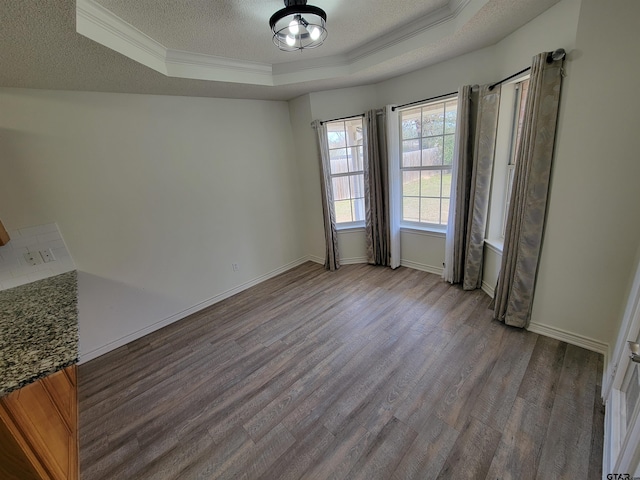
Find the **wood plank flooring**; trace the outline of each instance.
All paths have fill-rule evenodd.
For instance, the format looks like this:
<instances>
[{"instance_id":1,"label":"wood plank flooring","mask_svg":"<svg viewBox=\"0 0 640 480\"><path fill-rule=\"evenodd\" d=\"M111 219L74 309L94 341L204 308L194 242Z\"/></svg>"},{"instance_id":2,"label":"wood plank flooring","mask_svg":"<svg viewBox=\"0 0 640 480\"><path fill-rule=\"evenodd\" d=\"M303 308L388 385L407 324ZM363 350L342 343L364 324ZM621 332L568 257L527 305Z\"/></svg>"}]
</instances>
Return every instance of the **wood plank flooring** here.
<instances>
[{"instance_id":1,"label":"wood plank flooring","mask_svg":"<svg viewBox=\"0 0 640 480\"><path fill-rule=\"evenodd\" d=\"M600 397L601 355L568 344L492 321L488 297L481 291L467 292L443 282L438 276L401 267L396 270L365 265L346 265L336 272L326 272L321 265L307 263L79 367L81 477L85 480L118 479L429 479L434 478L505 479L601 478L603 419Z\"/></svg>"}]
</instances>

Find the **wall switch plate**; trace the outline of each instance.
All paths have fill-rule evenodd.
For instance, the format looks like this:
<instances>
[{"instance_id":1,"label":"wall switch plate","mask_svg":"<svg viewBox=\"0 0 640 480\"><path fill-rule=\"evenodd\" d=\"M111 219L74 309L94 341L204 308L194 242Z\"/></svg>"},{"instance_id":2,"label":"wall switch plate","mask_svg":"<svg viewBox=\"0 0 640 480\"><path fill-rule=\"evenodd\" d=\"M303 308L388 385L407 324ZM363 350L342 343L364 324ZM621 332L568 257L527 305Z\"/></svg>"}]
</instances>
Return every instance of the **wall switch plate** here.
<instances>
[{"instance_id":1,"label":"wall switch plate","mask_svg":"<svg viewBox=\"0 0 640 480\"><path fill-rule=\"evenodd\" d=\"M239 264L235 263L232 263L232 270L235 272L239 271Z\"/></svg>"},{"instance_id":2,"label":"wall switch plate","mask_svg":"<svg viewBox=\"0 0 640 480\"><path fill-rule=\"evenodd\" d=\"M52 262L56 260L53 254L51 249L43 249L45 250L40 250L39 253L45 263L47 263Z\"/></svg>"},{"instance_id":3,"label":"wall switch plate","mask_svg":"<svg viewBox=\"0 0 640 480\"><path fill-rule=\"evenodd\" d=\"M43 262L43 260L39 252L28 252L23 254L23 256L25 260L29 265L33 266L44 263Z\"/></svg>"}]
</instances>

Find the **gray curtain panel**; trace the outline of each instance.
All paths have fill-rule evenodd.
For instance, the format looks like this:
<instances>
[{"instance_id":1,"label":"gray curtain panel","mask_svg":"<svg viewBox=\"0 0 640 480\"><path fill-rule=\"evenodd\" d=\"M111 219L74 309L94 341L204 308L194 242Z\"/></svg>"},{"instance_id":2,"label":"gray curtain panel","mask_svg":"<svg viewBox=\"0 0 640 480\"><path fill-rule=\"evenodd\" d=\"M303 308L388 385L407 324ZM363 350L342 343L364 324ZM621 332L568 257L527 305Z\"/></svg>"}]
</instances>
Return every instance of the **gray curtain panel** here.
<instances>
[{"instance_id":1,"label":"gray curtain panel","mask_svg":"<svg viewBox=\"0 0 640 480\"><path fill-rule=\"evenodd\" d=\"M461 88L458 97L458 111L453 171L454 183L452 190L452 202L447 232L444 279L452 283L461 283L465 291L481 287L484 240L487 222L490 190L496 139L500 92L499 86L491 90L486 85L481 87L466 86Z\"/></svg>"},{"instance_id":2,"label":"gray curtain panel","mask_svg":"<svg viewBox=\"0 0 640 480\"><path fill-rule=\"evenodd\" d=\"M499 86L489 91L489 85L480 86L474 143L473 166L470 189L466 238L466 246L464 260L464 270L463 289L470 290L480 288L482 283L482 274L484 241L486 230L496 141L500 96L501 91Z\"/></svg>"},{"instance_id":3,"label":"gray curtain panel","mask_svg":"<svg viewBox=\"0 0 640 480\"><path fill-rule=\"evenodd\" d=\"M521 141L516 156L516 162L510 206L508 214L502 261L493 304L496 319L513 326L525 328L529 325L544 228L561 88L563 60L547 62L547 53L541 53L533 59Z\"/></svg>"},{"instance_id":4,"label":"gray curtain panel","mask_svg":"<svg viewBox=\"0 0 640 480\"><path fill-rule=\"evenodd\" d=\"M445 267L443 271L444 280L454 284L461 283L464 275L464 260L470 186L473 167L473 141L475 130L475 113L477 101L477 93L473 92L472 86L464 86L458 92L458 108L452 172L452 184L450 208L446 236Z\"/></svg>"},{"instance_id":5,"label":"gray curtain panel","mask_svg":"<svg viewBox=\"0 0 640 480\"><path fill-rule=\"evenodd\" d=\"M388 220L389 216L388 187L388 174L384 121L378 122L378 116L375 110L371 110L365 113L364 122L364 168L365 224L367 259L369 264L390 266L390 233Z\"/></svg>"},{"instance_id":6,"label":"gray curtain panel","mask_svg":"<svg viewBox=\"0 0 640 480\"><path fill-rule=\"evenodd\" d=\"M326 250L325 253L325 269L334 271L340 267L337 234L335 222L335 212L332 189L330 165L330 159L328 146L327 129L320 121L316 120L312 123L316 131L320 165L320 173L322 202L323 212Z\"/></svg>"}]
</instances>

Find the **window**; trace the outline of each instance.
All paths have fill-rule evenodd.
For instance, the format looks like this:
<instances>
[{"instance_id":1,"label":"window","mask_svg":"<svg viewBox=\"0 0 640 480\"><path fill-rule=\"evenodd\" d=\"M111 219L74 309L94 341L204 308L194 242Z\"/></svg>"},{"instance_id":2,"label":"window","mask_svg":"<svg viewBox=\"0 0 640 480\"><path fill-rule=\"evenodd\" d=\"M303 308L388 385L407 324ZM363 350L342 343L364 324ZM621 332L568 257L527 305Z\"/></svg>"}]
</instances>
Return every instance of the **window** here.
<instances>
[{"instance_id":1,"label":"window","mask_svg":"<svg viewBox=\"0 0 640 480\"><path fill-rule=\"evenodd\" d=\"M502 235L505 236L506 226L506 222L509 209L514 175L516 162L516 154L520 144L524 120L524 115L529 85L529 79L519 82L515 86L515 100L514 104L510 151L507 169L507 183L506 190L505 209L503 215L503 224Z\"/></svg>"},{"instance_id":2,"label":"window","mask_svg":"<svg viewBox=\"0 0 640 480\"><path fill-rule=\"evenodd\" d=\"M361 116L351 119L327 122L327 130L330 158L330 167L333 197L336 217L336 224L359 226L364 225L365 215L364 192L363 155L363 122Z\"/></svg>"},{"instance_id":3,"label":"window","mask_svg":"<svg viewBox=\"0 0 640 480\"><path fill-rule=\"evenodd\" d=\"M453 156L457 111L457 99L453 98L400 111L401 147L400 169L402 204L402 221L422 225L442 226L447 224L448 218L451 185Z\"/></svg>"}]
</instances>

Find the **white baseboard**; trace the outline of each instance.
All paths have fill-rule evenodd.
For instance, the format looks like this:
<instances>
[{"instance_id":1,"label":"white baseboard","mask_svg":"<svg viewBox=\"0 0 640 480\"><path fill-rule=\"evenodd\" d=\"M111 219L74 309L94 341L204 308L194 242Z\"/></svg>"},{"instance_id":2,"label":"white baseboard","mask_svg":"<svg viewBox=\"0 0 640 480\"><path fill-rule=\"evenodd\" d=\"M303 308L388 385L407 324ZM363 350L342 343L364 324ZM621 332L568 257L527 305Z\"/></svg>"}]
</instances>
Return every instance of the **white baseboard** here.
<instances>
[{"instance_id":1,"label":"white baseboard","mask_svg":"<svg viewBox=\"0 0 640 480\"><path fill-rule=\"evenodd\" d=\"M593 351L604 355L605 361L604 365L607 365L608 350L609 345L594 339L570 332L554 327L534 322L531 322L527 330L542 335ZM495 288L483 281L481 289L490 297L494 299L495 293Z\"/></svg>"},{"instance_id":2,"label":"white baseboard","mask_svg":"<svg viewBox=\"0 0 640 480\"><path fill-rule=\"evenodd\" d=\"M308 255L307 258L308 260L319 264L324 265L325 261L326 260L322 257L317 256L313 255Z\"/></svg>"},{"instance_id":3,"label":"white baseboard","mask_svg":"<svg viewBox=\"0 0 640 480\"><path fill-rule=\"evenodd\" d=\"M324 265L324 259L311 255L307 255L219 294L172 315L97 348L87 352L80 352L79 363L84 363L100 356L199 311L300 265L309 260ZM608 344L590 338L538 323L533 322L528 326L529 331L543 335L600 353L605 356L605 366L608 353ZM442 268L402 259L401 266L427 272L438 275L442 275ZM341 264L348 264L367 263L366 257L353 257L341 260ZM493 289L483 282L482 290L493 298Z\"/></svg>"},{"instance_id":4,"label":"white baseboard","mask_svg":"<svg viewBox=\"0 0 640 480\"><path fill-rule=\"evenodd\" d=\"M366 257L353 257L349 258L340 258L340 265L356 264L367 263L368 261ZM313 255L308 255L306 260L312 261L319 264L324 265L325 259L321 257Z\"/></svg>"},{"instance_id":5,"label":"white baseboard","mask_svg":"<svg viewBox=\"0 0 640 480\"><path fill-rule=\"evenodd\" d=\"M443 267L437 267L407 260L401 259L400 265L406 267L418 270L423 271L441 276L443 272Z\"/></svg>"},{"instance_id":6,"label":"white baseboard","mask_svg":"<svg viewBox=\"0 0 640 480\"><path fill-rule=\"evenodd\" d=\"M168 317L153 323L142 329L138 330L106 344L96 349L86 352L80 352L79 361L80 364L87 362L146 335L210 306L260 283L296 267L308 261L315 261L315 257L305 256L262 275L192 306Z\"/></svg>"},{"instance_id":7,"label":"white baseboard","mask_svg":"<svg viewBox=\"0 0 640 480\"><path fill-rule=\"evenodd\" d=\"M490 297L493 299L495 295L495 288L491 286L487 283L484 281L482 281L481 289Z\"/></svg>"},{"instance_id":8,"label":"white baseboard","mask_svg":"<svg viewBox=\"0 0 640 480\"><path fill-rule=\"evenodd\" d=\"M340 258L340 264L342 265L357 264L368 263L367 257L351 257L349 258Z\"/></svg>"},{"instance_id":9,"label":"white baseboard","mask_svg":"<svg viewBox=\"0 0 640 480\"><path fill-rule=\"evenodd\" d=\"M588 337L573 333L554 327L534 322L531 322L527 330L577 346L599 353L603 354L605 358L605 366L607 359L609 344Z\"/></svg>"}]
</instances>

